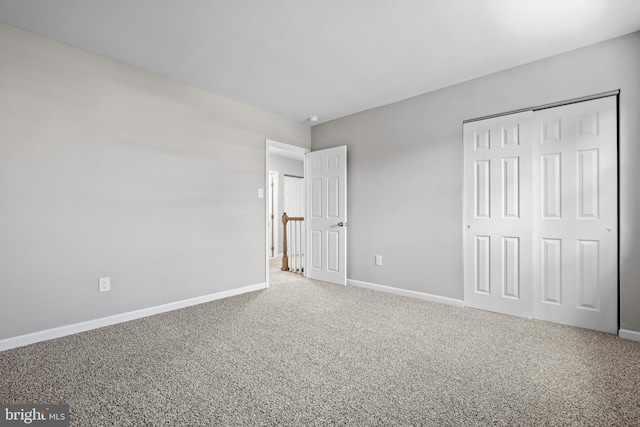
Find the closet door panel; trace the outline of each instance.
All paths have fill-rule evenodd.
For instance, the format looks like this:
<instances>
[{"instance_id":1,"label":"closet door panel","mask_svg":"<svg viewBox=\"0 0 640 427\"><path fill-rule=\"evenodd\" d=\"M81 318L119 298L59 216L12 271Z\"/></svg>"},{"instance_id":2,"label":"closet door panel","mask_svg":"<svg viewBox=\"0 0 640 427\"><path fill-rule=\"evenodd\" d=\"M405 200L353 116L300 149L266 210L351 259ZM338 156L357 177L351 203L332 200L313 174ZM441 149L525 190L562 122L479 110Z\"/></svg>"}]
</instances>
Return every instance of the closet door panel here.
<instances>
[{"instance_id":1,"label":"closet door panel","mask_svg":"<svg viewBox=\"0 0 640 427\"><path fill-rule=\"evenodd\" d=\"M618 327L617 301L618 297L617 152L617 110L615 97L607 97L534 112L534 189L533 193L534 225L534 309L536 318L566 324L615 333Z\"/></svg>"},{"instance_id":2,"label":"closet door panel","mask_svg":"<svg viewBox=\"0 0 640 427\"><path fill-rule=\"evenodd\" d=\"M531 153L532 111L464 124L464 259L464 299L467 306L523 317L532 316L532 277L531 192L532 162Z\"/></svg>"}]
</instances>

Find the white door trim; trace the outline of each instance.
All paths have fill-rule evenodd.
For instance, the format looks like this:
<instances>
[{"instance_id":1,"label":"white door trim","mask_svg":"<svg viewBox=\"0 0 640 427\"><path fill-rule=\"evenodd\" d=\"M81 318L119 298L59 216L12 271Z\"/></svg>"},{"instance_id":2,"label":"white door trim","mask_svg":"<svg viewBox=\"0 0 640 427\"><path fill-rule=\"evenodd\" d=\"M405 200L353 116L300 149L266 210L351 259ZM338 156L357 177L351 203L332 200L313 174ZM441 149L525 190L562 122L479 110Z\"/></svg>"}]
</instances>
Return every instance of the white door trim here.
<instances>
[{"instance_id":1,"label":"white door trim","mask_svg":"<svg viewBox=\"0 0 640 427\"><path fill-rule=\"evenodd\" d=\"M278 193L279 181L278 179L279 171L269 170L267 175L273 177L273 181L269 180L267 184L269 185L268 191L266 192L269 198L267 202L267 223L270 219L272 223L272 235L267 237L271 242L271 246L273 249L272 253L274 257L278 255L279 245L278 237L279 229L279 223L278 218L280 214L278 210L279 192ZM272 220L271 213L275 216ZM272 255L268 252L268 258ZM272 249L269 246L268 251ZM273 188L269 187L273 184Z\"/></svg>"}]
</instances>

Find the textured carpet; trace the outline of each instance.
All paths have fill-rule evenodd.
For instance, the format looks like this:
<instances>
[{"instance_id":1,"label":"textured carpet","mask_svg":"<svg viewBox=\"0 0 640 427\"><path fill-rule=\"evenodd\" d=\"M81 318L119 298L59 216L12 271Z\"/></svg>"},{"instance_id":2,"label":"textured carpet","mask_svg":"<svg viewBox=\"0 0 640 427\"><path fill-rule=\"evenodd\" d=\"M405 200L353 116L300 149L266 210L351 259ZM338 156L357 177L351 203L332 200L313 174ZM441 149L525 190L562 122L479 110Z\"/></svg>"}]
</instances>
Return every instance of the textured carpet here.
<instances>
[{"instance_id":1,"label":"textured carpet","mask_svg":"<svg viewBox=\"0 0 640 427\"><path fill-rule=\"evenodd\" d=\"M273 268L272 288L0 353L0 403L70 403L72 426L237 426L252 425L447 426L640 426L640 343L623 340L609 334L437 304L363 289L314 282Z\"/></svg>"}]
</instances>

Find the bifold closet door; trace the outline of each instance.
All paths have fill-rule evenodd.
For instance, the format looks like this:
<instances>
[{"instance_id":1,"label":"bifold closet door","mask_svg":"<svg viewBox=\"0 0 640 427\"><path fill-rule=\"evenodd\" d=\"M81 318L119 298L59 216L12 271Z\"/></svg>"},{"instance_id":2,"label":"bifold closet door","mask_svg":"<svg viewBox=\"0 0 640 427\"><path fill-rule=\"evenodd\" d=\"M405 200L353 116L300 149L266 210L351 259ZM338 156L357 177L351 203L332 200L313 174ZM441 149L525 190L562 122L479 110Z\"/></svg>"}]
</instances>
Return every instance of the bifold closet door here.
<instances>
[{"instance_id":1,"label":"bifold closet door","mask_svg":"<svg viewBox=\"0 0 640 427\"><path fill-rule=\"evenodd\" d=\"M530 111L464 124L464 130L464 300L466 306L519 316L531 316L533 308L532 299L532 207L531 203L532 151L531 145L532 127L532 112Z\"/></svg>"},{"instance_id":2,"label":"bifold closet door","mask_svg":"<svg viewBox=\"0 0 640 427\"><path fill-rule=\"evenodd\" d=\"M538 111L534 115L534 228L535 232L534 247L535 318L614 333L618 327L618 233L617 214L617 114L616 97L612 96Z\"/></svg>"}]
</instances>

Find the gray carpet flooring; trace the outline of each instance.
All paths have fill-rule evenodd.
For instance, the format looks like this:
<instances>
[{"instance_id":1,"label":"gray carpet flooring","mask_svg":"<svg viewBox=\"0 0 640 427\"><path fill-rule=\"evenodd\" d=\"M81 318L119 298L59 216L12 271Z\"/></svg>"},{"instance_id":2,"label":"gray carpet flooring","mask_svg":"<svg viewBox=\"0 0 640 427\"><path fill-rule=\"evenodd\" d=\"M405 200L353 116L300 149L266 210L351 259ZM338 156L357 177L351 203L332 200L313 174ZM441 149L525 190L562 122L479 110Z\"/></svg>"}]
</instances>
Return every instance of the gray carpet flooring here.
<instances>
[{"instance_id":1,"label":"gray carpet flooring","mask_svg":"<svg viewBox=\"0 0 640 427\"><path fill-rule=\"evenodd\" d=\"M70 403L73 426L327 426L640 426L640 343L592 331L437 304L351 287L343 287L311 281L273 269L272 288L0 353L0 403Z\"/></svg>"}]
</instances>

